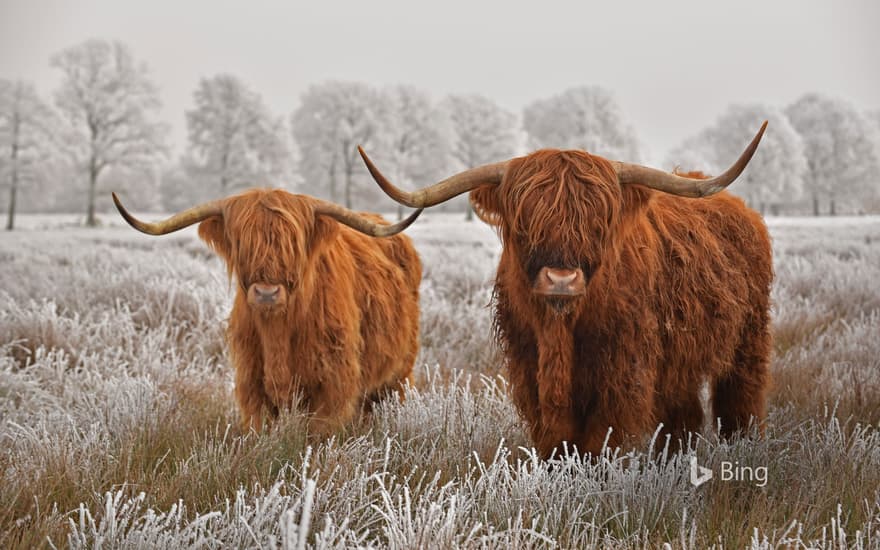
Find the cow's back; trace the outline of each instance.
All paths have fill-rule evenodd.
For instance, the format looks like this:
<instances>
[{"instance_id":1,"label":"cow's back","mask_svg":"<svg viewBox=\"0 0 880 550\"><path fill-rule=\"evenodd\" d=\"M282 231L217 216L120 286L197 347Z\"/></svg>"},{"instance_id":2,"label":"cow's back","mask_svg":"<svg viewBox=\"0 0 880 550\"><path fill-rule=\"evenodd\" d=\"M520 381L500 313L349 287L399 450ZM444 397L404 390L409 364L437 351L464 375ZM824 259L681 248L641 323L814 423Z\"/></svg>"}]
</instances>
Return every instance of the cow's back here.
<instances>
[{"instance_id":1,"label":"cow's back","mask_svg":"<svg viewBox=\"0 0 880 550\"><path fill-rule=\"evenodd\" d=\"M769 292L773 274L769 235L762 218L738 198L724 192L710 198L690 200L657 193L648 208L647 215L658 242L656 259L660 268L655 275L654 307L664 354L658 365L659 369L675 369L676 385L691 377L695 383L706 375L720 375L731 366L743 332L752 324L765 326L769 309Z\"/></svg>"}]
</instances>

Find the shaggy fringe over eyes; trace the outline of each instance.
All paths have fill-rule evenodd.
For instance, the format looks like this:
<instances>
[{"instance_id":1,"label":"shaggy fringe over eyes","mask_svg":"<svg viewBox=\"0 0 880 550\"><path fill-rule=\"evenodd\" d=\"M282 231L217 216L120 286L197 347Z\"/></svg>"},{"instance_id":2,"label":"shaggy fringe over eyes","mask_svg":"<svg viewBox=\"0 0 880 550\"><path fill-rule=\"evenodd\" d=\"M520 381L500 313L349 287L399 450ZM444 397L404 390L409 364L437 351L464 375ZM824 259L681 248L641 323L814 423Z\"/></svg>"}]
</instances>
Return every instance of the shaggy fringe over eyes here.
<instances>
[{"instance_id":1,"label":"shaggy fringe over eyes","mask_svg":"<svg viewBox=\"0 0 880 550\"><path fill-rule=\"evenodd\" d=\"M569 251L577 257L562 258L558 260L576 264L585 260L598 261L619 218L621 207L621 192L614 170L606 160L578 151L561 151L549 149L537 151L528 156L528 162L522 162L522 157L513 161L499 190L501 206L509 223L510 236L519 245L527 248L526 253L547 249Z\"/></svg>"},{"instance_id":2,"label":"shaggy fringe over eyes","mask_svg":"<svg viewBox=\"0 0 880 550\"><path fill-rule=\"evenodd\" d=\"M292 278L300 279L304 268L302 264L307 257L309 242L314 231L315 217L313 210L304 198L282 192L257 192L241 194L229 201L226 234L230 244L230 262L244 286L262 281L280 284L296 283Z\"/></svg>"}]
</instances>

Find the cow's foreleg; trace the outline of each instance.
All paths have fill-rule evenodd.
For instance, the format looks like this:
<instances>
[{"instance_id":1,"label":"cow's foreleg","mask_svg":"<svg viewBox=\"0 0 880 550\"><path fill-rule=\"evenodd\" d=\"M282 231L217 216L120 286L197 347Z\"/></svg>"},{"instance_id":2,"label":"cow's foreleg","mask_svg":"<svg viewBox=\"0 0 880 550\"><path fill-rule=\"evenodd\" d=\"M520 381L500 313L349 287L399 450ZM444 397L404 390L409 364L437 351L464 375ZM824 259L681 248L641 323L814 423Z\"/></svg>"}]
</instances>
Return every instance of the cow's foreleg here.
<instances>
[{"instance_id":1,"label":"cow's foreleg","mask_svg":"<svg viewBox=\"0 0 880 550\"><path fill-rule=\"evenodd\" d=\"M655 390L656 368L633 359L622 350L615 350L619 352L610 356L607 363L595 366L597 378L592 381L593 398L590 407L582 412L582 423L577 441L578 451L583 454L601 455L604 445L611 449L623 446L634 446L640 444L640 438L657 428L657 420L655 414Z\"/></svg>"},{"instance_id":2,"label":"cow's foreleg","mask_svg":"<svg viewBox=\"0 0 880 550\"><path fill-rule=\"evenodd\" d=\"M229 333L230 352L235 369L235 394L241 414L241 427L243 431L253 430L257 432L261 431L265 413L271 416L277 413L264 389L264 374L261 350L255 334L251 339L245 334L239 334Z\"/></svg>"},{"instance_id":3,"label":"cow's foreleg","mask_svg":"<svg viewBox=\"0 0 880 550\"><path fill-rule=\"evenodd\" d=\"M537 448L544 457L552 456L554 449L561 453L563 449L562 441L568 442L570 447L577 437L577 426L571 399L574 350L572 332L562 327L549 327L545 334L539 335L537 379L540 421L532 426L532 433Z\"/></svg>"},{"instance_id":4,"label":"cow's foreleg","mask_svg":"<svg viewBox=\"0 0 880 550\"><path fill-rule=\"evenodd\" d=\"M265 394L258 396L252 390L244 389L244 385L238 382L236 384L236 395L241 413L241 418L240 423L242 431L246 432L252 430L257 433L261 432L264 425L269 426L269 424L278 414L278 408L271 404Z\"/></svg>"}]
</instances>

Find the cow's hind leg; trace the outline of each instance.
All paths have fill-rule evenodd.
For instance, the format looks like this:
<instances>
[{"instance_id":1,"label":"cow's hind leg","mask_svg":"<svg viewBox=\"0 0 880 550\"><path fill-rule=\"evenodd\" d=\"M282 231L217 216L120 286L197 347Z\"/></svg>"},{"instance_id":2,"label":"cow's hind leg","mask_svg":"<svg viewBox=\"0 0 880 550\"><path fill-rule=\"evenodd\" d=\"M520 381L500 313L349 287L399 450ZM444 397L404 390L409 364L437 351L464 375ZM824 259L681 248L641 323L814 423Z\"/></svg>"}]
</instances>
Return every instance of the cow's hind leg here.
<instances>
[{"instance_id":1,"label":"cow's hind leg","mask_svg":"<svg viewBox=\"0 0 880 550\"><path fill-rule=\"evenodd\" d=\"M362 405L362 411L366 416L372 413L373 406L381 401L390 397L396 394L399 402L404 403L406 388L414 385L414 379L411 371L408 376L387 384L375 391L365 396Z\"/></svg>"},{"instance_id":2,"label":"cow's hind leg","mask_svg":"<svg viewBox=\"0 0 880 550\"><path fill-rule=\"evenodd\" d=\"M721 435L728 438L737 433L745 433L751 423L755 423L763 434L763 421L765 414L766 389L769 383L769 362L771 339L768 326L769 319L763 322L748 324L744 329L739 348L735 351L734 360L731 370L714 382L713 393L713 411L715 420L720 422Z\"/></svg>"}]
</instances>

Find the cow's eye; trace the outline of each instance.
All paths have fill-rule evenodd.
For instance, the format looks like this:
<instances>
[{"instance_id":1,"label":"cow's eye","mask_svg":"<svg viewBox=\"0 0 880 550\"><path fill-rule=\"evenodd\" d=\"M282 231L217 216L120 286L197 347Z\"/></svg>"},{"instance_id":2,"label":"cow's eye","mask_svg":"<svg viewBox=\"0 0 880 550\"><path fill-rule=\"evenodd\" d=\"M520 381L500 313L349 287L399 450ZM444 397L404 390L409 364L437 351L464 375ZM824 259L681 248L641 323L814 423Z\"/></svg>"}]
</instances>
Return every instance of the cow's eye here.
<instances>
[{"instance_id":1,"label":"cow's eye","mask_svg":"<svg viewBox=\"0 0 880 550\"><path fill-rule=\"evenodd\" d=\"M581 269L585 279L588 281L592 276L595 271L598 267L598 263L594 264L587 261L582 261L579 266Z\"/></svg>"}]
</instances>

